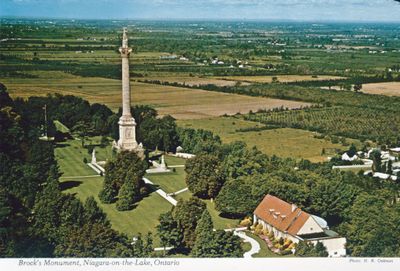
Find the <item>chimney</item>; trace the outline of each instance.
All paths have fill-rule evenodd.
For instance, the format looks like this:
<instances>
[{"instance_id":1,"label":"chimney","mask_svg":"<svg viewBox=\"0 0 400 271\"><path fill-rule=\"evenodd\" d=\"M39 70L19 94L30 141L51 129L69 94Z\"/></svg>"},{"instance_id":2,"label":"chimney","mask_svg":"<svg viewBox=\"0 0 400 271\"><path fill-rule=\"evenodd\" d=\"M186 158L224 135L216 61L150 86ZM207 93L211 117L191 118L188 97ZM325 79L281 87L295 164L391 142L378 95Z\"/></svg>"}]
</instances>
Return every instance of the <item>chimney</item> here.
<instances>
[{"instance_id":1,"label":"chimney","mask_svg":"<svg viewBox=\"0 0 400 271\"><path fill-rule=\"evenodd\" d=\"M281 215L282 221L286 218L286 215Z\"/></svg>"},{"instance_id":2,"label":"chimney","mask_svg":"<svg viewBox=\"0 0 400 271\"><path fill-rule=\"evenodd\" d=\"M297 208L298 207L294 204L292 204L292 206L291 211L294 212Z\"/></svg>"}]
</instances>

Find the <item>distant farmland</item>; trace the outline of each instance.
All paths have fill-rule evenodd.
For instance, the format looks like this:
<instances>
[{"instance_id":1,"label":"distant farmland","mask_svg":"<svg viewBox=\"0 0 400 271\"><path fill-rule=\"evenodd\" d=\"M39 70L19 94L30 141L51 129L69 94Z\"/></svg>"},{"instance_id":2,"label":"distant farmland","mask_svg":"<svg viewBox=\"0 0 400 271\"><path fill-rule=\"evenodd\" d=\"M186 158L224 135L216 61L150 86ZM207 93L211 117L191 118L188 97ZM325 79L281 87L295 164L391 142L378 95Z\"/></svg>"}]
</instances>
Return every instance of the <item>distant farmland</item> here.
<instances>
[{"instance_id":1,"label":"distant farmland","mask_svg":"<svg viewBox=\"0 0 400 271\"><path fill-rule=\"evenodd\" d=\"M276 77L279 82L286 83L292 82L309 81L315 81L336 80L345 79L344 77L324 75L313 76L311 75L277 75L275 76L234 76L216 77L216 79L226 80L233 81L238 81L250 83L269 83L273 82L273 78Z\"/></svg>"},{"instance_id":2,"label":"distant farmland","mask_svg":"<svg viewBox=\"0 0 400 271\"><path fill-rule=\"evenodd\" d=\"M222 93L193 89L132 82L132 103L153 105L161 115L169 114L178 119L199 119L226 114L230 115L238 113L246 113L251 110L256 111L260 109L270 109L278 107L298 108L310 105L309 103L257 97L252 97L241 95ZM121 83L119 80L91 77L80 77L62 73L63 72L38 72L38 78L15 79L11 80L9 79L2 80L13 97L21 97L26 98L30 96L46 95L49 93L57 93L75 95L88 100L93 103L103 103L115 110L120 106L121 100Z\"/></svg>"},{"instance_id":3,"label":"distant farmland","mask_svg":"<svg viewBox=\"0 0 400 271\"><path fill-rule=\"evenodd\" d=\"M376 94L390 96L400 96L400 82L389 82L385 83L378 83L364 84L363 87L362 92L372 94Z\"/></svg>"}]
</instances>

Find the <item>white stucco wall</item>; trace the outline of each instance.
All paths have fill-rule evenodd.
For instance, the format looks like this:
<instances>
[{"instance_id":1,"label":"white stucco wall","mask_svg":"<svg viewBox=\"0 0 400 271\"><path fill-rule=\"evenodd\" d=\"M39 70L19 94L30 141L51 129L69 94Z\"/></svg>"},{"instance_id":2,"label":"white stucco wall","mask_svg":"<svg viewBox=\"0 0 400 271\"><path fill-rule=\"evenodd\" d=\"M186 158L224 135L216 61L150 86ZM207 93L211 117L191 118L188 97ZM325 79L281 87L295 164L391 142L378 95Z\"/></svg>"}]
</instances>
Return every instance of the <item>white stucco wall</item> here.
<instances>
[{"instance_id":1,"label":"white stucco wall","mask_svg":"<svg viewBox=\"0 0 400 271\"><path fill-rule=\"evenodd\" d=\"M339 238L335 238L329 239L319 240L319 243L320 242L325 246L329 255L329 257L345 257L346 255L346 248L345 250L346 242L346 238L340 237ZM311 242L315 245L318 241L318 240L316 240Z\"/></svg>"},{"instance_id":2,"label":"white stucco wall","mask_svg":"<svg viewBox=\"0 0 400 271\"><path fill-rule=\"evenodd\" d=\"M323 232L323 230L317 222L310 216L303 226L298 232L298 235L311 234L315 233L319 233Z\"/></svg>"}]
</instances>

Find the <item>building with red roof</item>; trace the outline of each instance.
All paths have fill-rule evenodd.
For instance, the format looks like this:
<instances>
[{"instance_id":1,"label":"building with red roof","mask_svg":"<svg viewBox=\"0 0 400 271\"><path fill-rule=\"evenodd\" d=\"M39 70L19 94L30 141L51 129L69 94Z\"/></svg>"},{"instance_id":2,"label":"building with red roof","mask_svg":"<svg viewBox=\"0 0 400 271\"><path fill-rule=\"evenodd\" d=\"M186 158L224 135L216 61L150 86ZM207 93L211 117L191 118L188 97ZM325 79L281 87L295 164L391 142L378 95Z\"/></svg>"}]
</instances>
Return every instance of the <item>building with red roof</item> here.
<instances>
[{"instance_id":1,"label":"building with red roof","mask_svg":"<svg viewBox=\"0 0 400 271\"><path fill-rule=\"evenodd\" d=\"M291 204L276 197L268 194L264 198L255 210L254 213L254 223L257 223L263 226L263 229L273 233L276 238L288 239L295 243L302 241L308 241L314 243L321 242L326 248L330 257L342 257L346 256L346 239L339 236L336 232L329 230L328 224L324 219L306 212L297 207L295 204Z\"/></svg>"}]
</instances>

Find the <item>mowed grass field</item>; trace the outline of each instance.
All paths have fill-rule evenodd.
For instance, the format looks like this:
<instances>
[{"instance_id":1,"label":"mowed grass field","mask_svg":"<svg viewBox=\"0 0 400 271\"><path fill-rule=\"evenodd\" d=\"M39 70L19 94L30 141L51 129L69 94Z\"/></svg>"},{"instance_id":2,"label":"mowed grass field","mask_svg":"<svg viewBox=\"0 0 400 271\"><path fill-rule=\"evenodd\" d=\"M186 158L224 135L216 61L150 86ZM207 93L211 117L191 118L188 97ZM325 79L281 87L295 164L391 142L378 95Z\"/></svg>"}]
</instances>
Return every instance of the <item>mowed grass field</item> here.
<instances>
[{"instance_id":1,"label":"mowed grass field","mask_svg":"<svg viewBox=\"0 0 400 271\"><path fill-rule=\"evenodd\" d=\"M319 134L312 132L298 129L284 128L268 130L244 132L238 132L237 129L253 128L264 127L261 124L231 117L219 117L197 120L182 120L178 121L178 125L182 127L209 130L220 136L224 143L228 143L236 141L243 141L247 143L248 147L256 146L261 151L269 155L276 155L280 157L289 157L301 159L307 159L313 162L321 162L326 161L328 157L334 154L335 149L345 150L350 147L339 144L334 144L327 140L314 138ZM322 149L325 149L325 155L322 155Z\"/></svg>"},{"instance_id":2,"label":"mowed grass field","mask_svg":"<svg viewBox=\"0 0 400 271\"><path fill-rule=\"evenodd\" d=\"M96 173L83 162L84 157L90 161L90 156L86 149L82 148L80 140L70 140L55 149L55 154L60 167L60 171L64 173L60 180L61 187L65 193L71 193L76 195L83 202L90 196L94 196L99 205L104 211L111 222L114 229L124 233L131 237L140 233L145 234L150 231L154 233L155 245L159 246L159 240L155 233L159 215L170 210L172 206L160 196L154 192L147 197L140 201L136 208L130 211L122 212L117 210L115 204L102 204L98 198L98 194L102 188L104 177L98 176L94 176ZM106 156L108 146L103 148L96 147L102 155ZM96 138L92 140L95 142Z\"/></svg>"},{"instance_id":3,"label":"mowed grass field","mask_svg":"<svg viewBox=\"0 0 400 271\"><path fill-rule=\"evenodd\" d=\"M279 107L296 108L309 105L308 103L275 99L255 97L194 89L166 86L136 82L132 81L131 84L133 104L145 104L150 105L156 108L160 115L170 114L177 119L196 119L207 118L213 116L220 116L225 114L232 115L238 113L247 113L251 110L256 111L260 109L270 109ZM57 93L74 95L79 96L93 103L103 103L115 110L121 105L121 82L118 80L90 77L80 77L60 72L35 72L39 78L15 79L4 79L2 82L7 86L8 90L12 97L23 97L47 95L49 93Z\"/></svg>"},{"instance_id":4,"label":"mowed grass field","mask_svg":"<svg viewBox=\"0 0 400 271\"><path fill-rule=\"evenodd\" d=\"M400 82L388 82L386 83L378 83L364 84L362 89L361 91L365 93L372 94L384 95L389 96L400 96Z\"/></svg>"},{"instance_id":5,"label":"mowed grass field","mask_svg":"<svg viewBox=\"0 0 400 271\"><path fill-rule=\"evenodd\" d=\"M185 174L184 168L175 168L176 172L165 173L147 174L146 173L146 178L147 178L157 185L163 190L168 193L173 193L183 189L187 187L185 180L186 172Z\"/></svg>"},{"instance_id":6,"label":"mowed grass field","mask_svg":"<svg viewBox=\"0 0 400 271\"><path fill-rule=\"evenodd\" d=\"M232 76L218 77L214 77L217 79L233 81L238 81L250 83L269 83L273 82L273 77L277 77L278 81L281 82L286 83L290 82L309 81L318 81L333 80L346 79L343 77L324 75L313 76L311 75L277 75L275 76Z\"/></svg>"}]
</instances>

